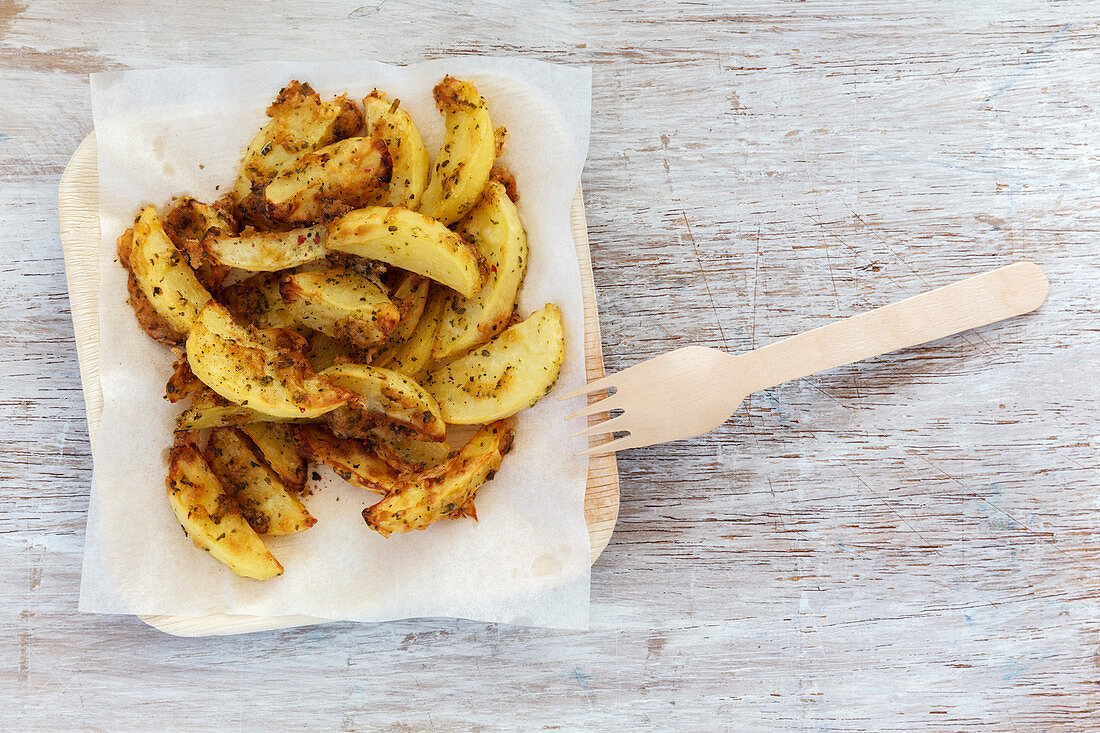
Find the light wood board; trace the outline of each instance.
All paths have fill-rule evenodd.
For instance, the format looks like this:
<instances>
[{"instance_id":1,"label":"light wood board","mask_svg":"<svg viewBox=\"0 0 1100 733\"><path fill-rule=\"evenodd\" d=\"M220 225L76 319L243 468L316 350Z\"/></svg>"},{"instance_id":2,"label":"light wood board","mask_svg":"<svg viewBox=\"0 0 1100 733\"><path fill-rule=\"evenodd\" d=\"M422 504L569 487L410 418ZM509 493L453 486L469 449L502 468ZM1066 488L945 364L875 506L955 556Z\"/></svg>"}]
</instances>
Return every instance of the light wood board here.
<instances>
[{"instance_id":1,"label":"light wood board","mask_svg":"<svg viewBox=\"0 0 1100 733\"><path fill-rule=\"evenodd\" d=\"M98 370L99 323L98 318L100 235L98 212L98 180L95 136L93 132L81 142L65 169L59 187L59 220L72 313L91 441L93 446L103 406ZM592 563L607 546L613 531L618 511L618 477L615 455L590 458L585 504L585 517L589 532ZM302 616L267 617L221 614L200 617L152 615L140 616L144 621L165 632L182 636L224 635L322 623L328 620ZM586 375L589 382L604 375L601 343L582 195L578 188L571 211L571 225L581 270L584 307ZM606 439L593 439L592 444ZM591 422L602 416L592 416Z\"/></svg>"}]
</instances>

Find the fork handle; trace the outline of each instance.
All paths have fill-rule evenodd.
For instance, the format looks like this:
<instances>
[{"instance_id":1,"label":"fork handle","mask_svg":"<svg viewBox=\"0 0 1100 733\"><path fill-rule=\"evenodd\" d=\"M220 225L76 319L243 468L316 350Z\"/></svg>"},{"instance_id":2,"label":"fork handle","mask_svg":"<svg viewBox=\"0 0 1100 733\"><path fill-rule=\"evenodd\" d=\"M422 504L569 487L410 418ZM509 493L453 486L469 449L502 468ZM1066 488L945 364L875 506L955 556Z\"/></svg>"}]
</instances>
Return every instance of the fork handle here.
<instances>
[{"instance_id":1,"label":"fork handle","mask_svg":"<svg viewBox=\"0 0 1100 733\"><path fill-rule=\"evenodd\" d=\"M738 368L756 391L837 367L931 341L1032 311L1043 303L1048 293L1048 281L1041 269L1031 262L1020 262L994 270L770 344L745 354Z\"/></svg>"}]
</instances>

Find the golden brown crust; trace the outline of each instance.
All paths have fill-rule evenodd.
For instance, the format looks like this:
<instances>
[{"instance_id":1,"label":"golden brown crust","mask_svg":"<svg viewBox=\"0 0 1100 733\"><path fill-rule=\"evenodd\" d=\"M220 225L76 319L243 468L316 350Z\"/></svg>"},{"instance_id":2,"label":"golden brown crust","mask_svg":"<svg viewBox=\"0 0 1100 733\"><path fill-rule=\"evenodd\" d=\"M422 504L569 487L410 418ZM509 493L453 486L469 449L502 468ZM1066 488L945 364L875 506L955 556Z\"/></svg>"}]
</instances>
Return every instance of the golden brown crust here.
<instances>
[{"instance_id":1,"label":"golden brown crust","mask_svg":"<svg viewBox=\"0 0 1100 733\"><path fill-rule=\"evenodd\" d=\"M504 187L505 191L509 198L513 203L517 202L519 197L515 177L506 167L499 165L494 165L490 172L490 180L496 181Z\"/></svg>"},{"instance_id":2,"label":"golden brown crust","mask_svg":"<svg viewBox=\"0 0 1100 733\"><path fill-rule=\"evenodd\" d=\"M334 133L335 140L340 140L354 136L360 131L363 125L363 113L353 101L344 94L334 100L335 103L341 106L341 110L337 118Z\"/></svg>"},{"instance_id":3,"label":"golden brown crust","mask_svg":"<svg viewBox=\"0 0 1100 733\"><path fill-rule=\"evenodd\" d=\"M170 403L175 403L185 398L194 396L208 388L193 374L185 354L180 349L174 349L176 360L173 365L173 373L166 385L166 392L165 397Z\"/></svg>"},{"instance_id":4,"label":"golden brown crust","mask_svg":"<svg viewBox=\"0 0 1100 733\"><path fill-rule=\"evenodd\" d=\"M201 243L207 236L224 235L234 235L240 230L232 210L223 203L205 204L189 196L184 196L177 201L165 216L162 223L166 233L178 249L185 252L200 282L210 291L216 290L229 272L229 268L222 265L208 256Z\"/></svg>"},{"instance_id":5,"label":"golden brown crust","mask_svg":"<svg viewBox=\"0 0 1100 733\"><path fill-rule=\"evenodd\" d=\"M293 79L289 84L282 88L275 99L266 111L267 116L273 118L292 112L297 108L309 104L320 106L321 102L319 94L313 89L309 83L303 83Z\"/></svg>"}]
</instances>

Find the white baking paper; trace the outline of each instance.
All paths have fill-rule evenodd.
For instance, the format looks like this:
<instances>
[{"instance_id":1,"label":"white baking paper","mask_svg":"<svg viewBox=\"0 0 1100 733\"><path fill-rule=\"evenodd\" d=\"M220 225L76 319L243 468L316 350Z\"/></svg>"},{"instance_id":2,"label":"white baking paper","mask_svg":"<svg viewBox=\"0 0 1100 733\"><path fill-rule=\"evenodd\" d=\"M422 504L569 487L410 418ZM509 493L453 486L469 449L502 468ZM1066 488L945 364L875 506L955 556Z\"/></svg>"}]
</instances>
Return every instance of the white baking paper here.
<instances>
[{"instance_id":1,"label":"white baking paper","mask_svg":"<svg viewBox=\"0 0 1100 733\"><path fill-rule=\"evenodd\" d=\"M86 612L200 616L212 613L307 616L364 621L443 616L551 627L584 628L588 624L589 542L583 512L587 462L572 455L584 446L561 418L571 407L553 398L584 383L583 312L578 265L568 215L587 151L590 108L590 72L520 59L458 58L402 67L366 61L334 63L258 63L230 69L180 69L94 74L92 92L98 149L101 230L100 369L105 405L94 454L94 481L79 607ZM265 120L264 109L291 78L308 82L326 99L345 92L358 100L376 87L397 98L419 126L429 150L437 150L444 125L432 102L431 87L447 73L472 80L487 100L494 123L506 125L510 139L502 161L515 175L520 193L519 208L529 239L531 261L519 305L523 315L551 300L564 311L568 352L558 385L549 397L516 418L516 443L495 478L477 493L478 520L442 521L423 531L383 538L365 526L360 512L379 497L341 482L326 468L306 504L319 523L302 534L265 539L286 570L282 577L262 582L239 578L190 543L170 510L164 487L174 416L181 409L162 398L173 355L141 332L126 301L125 274L115 258L115 240L143 205L154 204L163 212L172 195L190 194L201 200L215 200L232 184L242 151Z\"/></svg>"}]
</instances>

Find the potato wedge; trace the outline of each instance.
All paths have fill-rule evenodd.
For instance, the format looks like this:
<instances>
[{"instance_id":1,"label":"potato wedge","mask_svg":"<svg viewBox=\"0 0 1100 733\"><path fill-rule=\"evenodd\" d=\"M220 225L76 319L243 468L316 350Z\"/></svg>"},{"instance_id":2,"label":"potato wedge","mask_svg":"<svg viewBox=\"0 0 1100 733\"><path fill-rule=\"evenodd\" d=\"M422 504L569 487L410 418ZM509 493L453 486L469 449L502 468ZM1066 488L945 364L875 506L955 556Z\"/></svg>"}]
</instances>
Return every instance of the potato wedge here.
<instances>
[{"instance_id":1,"label":"potato wedge","mask_svg":"<svg viewBox=\"0 0 1100 733\"><path fill-rule=\"evenodd\" d=\"M286 231L258 232L250 227L235 236L230 234L213 234L203 240L202 245L210 257L223 265L253 272L272 272L294 267L324 258L328 254L324 244L325 226L309 226Z\"/></svg>"},{"instance_id":2,"label":"potato wedge","mask_svg":"<svg viewBox=\"0 0 1100 733\"><path fill-rule=\"evenodd\" d=\"M368 349L383 343L396 327L400 319L400 310L370 278L345 270L327 269L307 272L283 274L280 285L280 291L289 313L301 324L362 349Z\"/></svg>"},{"instance_id":3,"label":"potato wedge","mask_svg":"<svg viewBox=\"0 0 1100 733\"><path fill-rule=\"evenodd\" d=\"M385 367L415 379L428 369L431 358L431 352L435 342L435 335L439 327L445 309L452 296L451 291L436 284L432 284L423 312L413 332L397 350Z\"/></svg>"},{"instance_id":4,"label":"potato wedge","mask_svg":"<svg viewBox=\"0 0 1100 733\"><path fill-rule=\"evenodd\" d=\"M444 114L446 129L443 146L437 156L430 180L421 200L420 211L448 225L460 220L477 202L488 180L497 153L496 136L486 103L474 85L447 75L433 90L436 106Z\"/></svg>"},{"instance_id":5,"label":"potato wedge","mask_svg":"<svg viewBox=\"0 0 1100 733\"><path fill-rule=\"evenodd\" d=\"M220 292L217 299L229 310L234 317L258 329L267 329L274 328L296 330L306 330L296 321L287 308L280 291L280 276L275 273L260 273L227 287Z\"/></svg>"},{"instance_id":6,"label":"potato wedge","mask_svg":"<svg viewBox=\"0 0 1100 733\"><path fill-rule=\"evenodd\" d=\"M424 276L441 283L468 297L480 290L484 277L480 257L476 251L459 236L440 223L421 214L401 207L368 207L348 213L331 224L328 233L328 245L329 249L381 261Z\"/></svg>"},{"instance_id":7,"label":"potato wedge","mask_svg":"<svg viewBox=\"0 0 1100 733\"><path fill-rule=\"evenodd\" d=\"M247 437L235 428L215 428L211 433L204 451L204 458L225 489L234 499L242 516L258 534L283 535L304 531L316 524L316 520L296 498L290 494L287 486L273 469L264 462Z\"/></svg>"},{"instance_id":8,"label":"potato wedge","mask_svg":"<svg viewBox=\"0 0 1100 733\"><path fill-rule=\"evenodd\" d=\"M237 511L234 503L194 445L182 443L171 450L166 487L170 504L179 522L196 547L205 550L239 576L262 580L281 575L284 568L267 549L258 535Z\"/></svg>"},{"instance_id":9,"label":"potato wedge","mask_svg":"<svg viewBox=\"0 0 1100 733\"><path fill-rule=\"evenodd\" d=\"M116 249L120 263L127 272L127 280L128 302L131 306L140 327L148 336L161 343L171 346L182 344L186 335L178 332L159 314L145 295L132 270L129 260L133 245L133 229L131 226L116 239Z\"/></svg>"},{"instance_id":10,"label":"potato wedge","mask_svg":"<svg viewBox=\"0 0 1100 733\"><path fill-rule=\"evenodd\" d=\"M213 300L204 307L189 334L186 344L188 360L195 375L214 391L230 401L276 417L293 418L316 417L343 405L352 397L351 393L317 376L302 353L290 349L278 347L277 342L283 335L296 337L305 349L304 339L288 331L259 331L246 329L234 322L228 310Z\"/></svg>"},{"instance_id":11,"label":"potato wedge","mask_svg":"<svg viewBox=\"0 0 1100 733\"><path fill-rule=\"evenodd\" d=\"M381 139L355 136L301 155L291 164L278 173L264 189L267 214L272 220L286 225L299 226L334 217L369 204L376 200L390 179L390 154L386 145Z\"/></svg>"},{"instance_id":12,"label":"potato wedge","mask_svg":"<svg viewBox=\"0 0 1100 733\"><path fill-rule=\"evenodd\" d=\"M467 506L481 485L499 470L504 456L510 451L515 431L504 421L498 421L484 427L458 452L441 464L430 470L404 476L382 500L363 511L364 521L383 536L422 529L445 517L467 513Z\"/></svg>"},{"instance_id":13,"label":"potato wedge","mask_svg":"<svg viewBox=\"0 0 1100 733\"><path fill-rule=\"evenodd\" d=\"M390 297L402 312L401 320L388 339L381 347L370 362L372 366L386 367L401 347L415 331L425 307L429 290L430 280L409 272L401 281Z\"/></svg>"},{"instance_id":14,"label":"potato wedge","mask_svg":"<svg viewBox=\"0 0 1100 733\"><path fill-rule=\"evenodd\" d=\"M358 487L384 494L392 488L399 474L378 452L369 442L353 439L337 438L328 427L317 425L302 425L294 429L294 440L300 452L310 460L328 465L342 479Z\"/></svg>"},{"instance_id":15,"label":"potato wedge","mask_svg":"<svg viewBox=\"0 0 1100 733\"><path fill-rule=\"evenodd\" d=\"M399 108L399 99L391 103L384 93L376 90L363 99L365 131L386 144L391 160L391 174L388 188L383 204L390 206L401 206L416 211L420 204L420 200L427 185L430 168L430 159L419 132L408 113Z\"/></svg>"},{"instance_id":16,"label":"potato wedge","mask_svg":"<svg viewBox=\"0 0 1100 733\"><path fill-rule=\"evenodd\" d=\"M502 184L490 180L481 199L465 218L456 225L456 230L477 248L488 265L488 278L480 291L470 299L459 296L452 299L443 316L432 351L432 360L444 362L464 354L500 333L511 322L518 292L526 272L528 249L526 234L518 215L518 211Z\"/></svg>"},{"instance_id":17,"label":"potato wedge","mask_svg":"<svg viewBox=\"0 0 1100 733\"><path fill-rule=\"evenodd\" d=\"M558 377L565 353L561 312L554 304L548 304L525 320L512 326L488 343L477 348L471 353L427 374L424 385L436 398L445 422L452 424L482 424L512 415L533 405L551 390Z\"/></svg>"},{"instance_id":18,"label":"potato wedge","mask_svg":"<svg viewBox=\"0 0 1100 733\"><path fill-rule=\"evenodd\" d=\"M444 441L446 436L446 428L435 400L423 387L402 374L386 369L359 364L346 363L332 366L322 372L322 377L356 394L355 398L326 418L326 422L339 437L370 438L370 428L380 425L391 425L406 428L422 438L431 441Z\"/></svg>"},{"instance_id":19,"label":"potato wedge","mask_svg":"<svg viewBox=\"0 0 1100 733\"><path fill-rule=\"evenodd\" d=\"M176 432L182 432L227 426L242 426L257 422L309 422L311 419L289 418L271 416L226 400L208 387L192 398L191 406L176 416ZM312 421L320 421L318 417Z\"/></svg>"},{"instance_id":20,"label":"potato wedge","mask_svg":"<svg viewBox=\"0 0 1100 733\"><path fill-rule=\"evenodd\" d=\"M212 296L200 282L183 253L178 250L165 231L154 207L149 205L141 213L134 225L132 246L129 257L131 270L141 290L150 304L171 328L181 334L187 334L199 313Z\"/></svg>"},{"instance_id":21,"label":"potato wedge","mask_svg":"<svg viewBox=\"0 0 1100 733\"><path fill-rule=\"evenodd\" d=\"M267 464L290 489L301 490L307 480L306 464L294 444L291 428L285 424L262 422L253 422L242 426L241 431L246 434L262 455Z\"/></svg>"},{"instance_id":22,"label":"potato wedge","mask_svg":"<svg viewBox=\"0 0 1100 733\"><path fill-rule=\"evenodd\" d=\"M404 471L421 471L437 466L447 458L451 451L448 443L418 440L413 432L387 425L370 428L371 439L377 446L386 448L402 465Z\"/></svg>"},{"instance_id":23,"label":"potato wedge","mask_svg":"<svg viewBox=\"0 0 1100 733\"><path fill-rule=\"evenodd\" d=\"M319 96L310 86L294 80L282 90L266 113L272 119L254 137L245 152L232 193L234 200L241 202L255 189L261 189L284 167L294 162L300 153L307 152L326 145L357 130L361 123L361 113L343 96L329 103L322 102Z\"/></svg>"}]
</instances>

